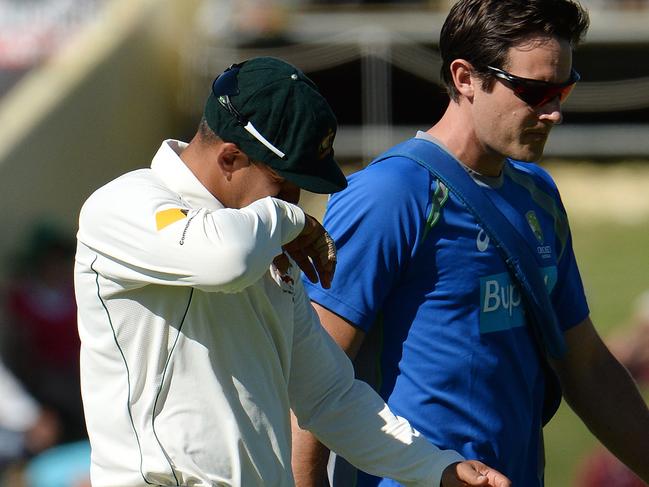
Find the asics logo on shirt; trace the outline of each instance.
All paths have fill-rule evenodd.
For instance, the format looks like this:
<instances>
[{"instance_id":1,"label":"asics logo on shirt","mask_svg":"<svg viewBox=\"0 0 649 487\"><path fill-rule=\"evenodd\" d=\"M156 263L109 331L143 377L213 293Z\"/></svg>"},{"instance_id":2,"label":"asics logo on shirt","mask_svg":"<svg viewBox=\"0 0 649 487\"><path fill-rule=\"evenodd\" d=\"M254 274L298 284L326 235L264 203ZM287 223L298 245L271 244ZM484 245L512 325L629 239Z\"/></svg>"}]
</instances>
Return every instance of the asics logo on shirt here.
<instances>
[{"instance_id":1,"label":"asics logo on shirt","mask_svg":"<svg viewBox=\"0 0 649 487\"><path fill-rule=\"evenodd\" d=\"M482 228L477 235L476 243L478 251L483 252L487 250L490 240L490 238Z\"/></svg>"}]
</instances>

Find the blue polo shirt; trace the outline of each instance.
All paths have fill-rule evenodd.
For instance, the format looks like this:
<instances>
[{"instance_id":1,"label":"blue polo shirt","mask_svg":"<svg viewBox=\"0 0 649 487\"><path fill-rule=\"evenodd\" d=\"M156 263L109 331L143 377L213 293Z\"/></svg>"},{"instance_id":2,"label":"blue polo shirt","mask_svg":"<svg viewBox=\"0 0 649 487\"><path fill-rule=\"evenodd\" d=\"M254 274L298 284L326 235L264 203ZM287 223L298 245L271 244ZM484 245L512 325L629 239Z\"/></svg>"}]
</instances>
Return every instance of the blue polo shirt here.
<instances>
[{"instance_id":1,"label":"blue polo shirt","mask_svg":"<svg viewBox=\"0 0 649 487\"><path fill-rule=\"evenodd\" d=\"M438 447L454 449L469 459L478 459L508 475L514 485L530 487L543 486L542 415L545 381L533 338L526 321L519 292L493 243L459 200L417 163L402 157L387 157L350 176L348 189L331 196L323 222L338 247L338 263L332 287L327 291L304 280L311 299L380 338L378 390L396 414L405 417ZM566 330L584 320L589 312L573 251L567 218L556 187L550 176L537 165L507 160L501 178L475 178L488 191L498 192L497 204L520 213L527 225L520 230L534 249L562 330ZM358 486L377 485L380 480L359 472ZM382 486L399 484L383 479Z\"/></svg>"}]
</instances>

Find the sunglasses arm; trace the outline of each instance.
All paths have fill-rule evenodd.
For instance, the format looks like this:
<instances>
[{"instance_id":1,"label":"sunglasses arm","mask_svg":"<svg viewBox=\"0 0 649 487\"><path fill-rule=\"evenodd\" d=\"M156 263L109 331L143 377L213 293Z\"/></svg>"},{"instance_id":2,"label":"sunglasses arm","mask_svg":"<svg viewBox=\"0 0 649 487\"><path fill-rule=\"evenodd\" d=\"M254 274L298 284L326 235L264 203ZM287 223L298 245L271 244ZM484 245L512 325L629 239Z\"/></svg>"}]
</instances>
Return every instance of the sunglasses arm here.
<instances>
[{"instance_id":1,"label":"sunglasses arm","mask_svg":"<svg viewBox=\"0 0 649 487\"><path fill-rule=\"evenodd\" d=\"M266 147L279 157L283 159L285 157L285 153L284 153L273 145L262 135L261 135L250 121L248 121L244 128L249 133Z\"/></svg>"}]
</instances>

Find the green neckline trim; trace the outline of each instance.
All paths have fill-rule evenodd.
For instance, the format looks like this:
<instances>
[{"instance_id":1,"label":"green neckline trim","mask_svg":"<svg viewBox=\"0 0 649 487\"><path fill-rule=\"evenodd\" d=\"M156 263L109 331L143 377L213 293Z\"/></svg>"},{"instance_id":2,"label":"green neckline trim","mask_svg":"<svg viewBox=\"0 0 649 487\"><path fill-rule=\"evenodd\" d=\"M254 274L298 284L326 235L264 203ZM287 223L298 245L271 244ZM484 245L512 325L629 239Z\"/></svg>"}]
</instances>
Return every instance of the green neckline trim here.
<instances>
[{"instance_id":1,"label":"green neckline trim","mask_svg":"<svg viewBox=\"0 0 649 487\"><path fill-rule=\"evenodd\" d=\"M422 239L422 243L426 239L430 231L437 223L440 219L443 207L447 203L449 196L449 190L441 181L437 180L437 186L431 197L431 209L426 222L424 233Z\"/></svg>"}]
</instances>

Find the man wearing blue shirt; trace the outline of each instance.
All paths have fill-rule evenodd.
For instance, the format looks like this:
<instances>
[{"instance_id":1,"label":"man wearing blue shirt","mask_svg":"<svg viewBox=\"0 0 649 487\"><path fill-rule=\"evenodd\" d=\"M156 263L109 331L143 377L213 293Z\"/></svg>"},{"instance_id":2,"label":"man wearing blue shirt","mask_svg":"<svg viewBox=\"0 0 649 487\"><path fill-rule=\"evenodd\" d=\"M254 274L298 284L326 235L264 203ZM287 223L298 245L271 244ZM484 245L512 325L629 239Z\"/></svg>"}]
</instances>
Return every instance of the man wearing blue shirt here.
<instances>
[{"instance_id":1,"label":"man wearing blue shirt","mask_svg":"<svg viewBox=\"0 0 649 487\"><path fill-rule=\"evenodd\" d=\"M324 326L353 359L371 343L379 347L372 359L379 364L372 381L396 413L407 418L438 447L455 449L466 457L484 461L506 474L515 486L543 487L543 426L555 411L558 397L552 386L556 373L566 400L596 436L643 479L649 482L649 412L627 372L610 354L593 328L573 250L567 218L557 188L549 175L536 165L552 127L562 120L561 105L579 78L572 65L572 52L587 30L588 16L575 0L461 0L452 8L441 32L442 73L451 101L441 120L400 147L429 144L430 162L450 161L464 168L529 244L548 292L567 351L551 361L551 373L526 314L523 297L493 240L458 195L410 157L386 154L349 178L347 189L330 198L324 224L338 245L337 277L329 290L306 282L307 289ZM327 452L308 435L295 430L293 464L298 487L321 486ZM399 485L358 472L357 486Z\"/></svg>"}]
</instances>

